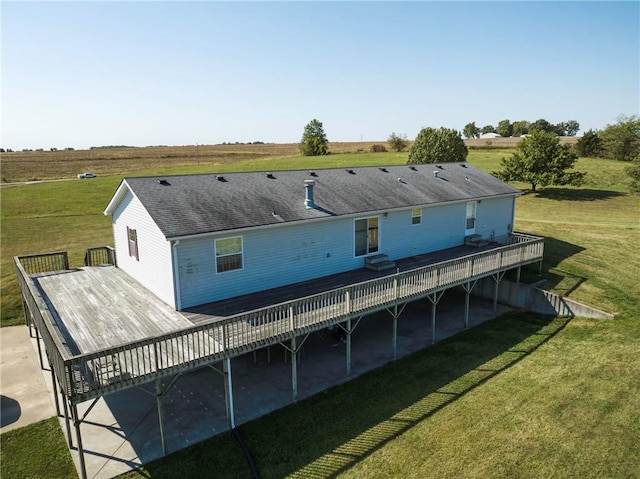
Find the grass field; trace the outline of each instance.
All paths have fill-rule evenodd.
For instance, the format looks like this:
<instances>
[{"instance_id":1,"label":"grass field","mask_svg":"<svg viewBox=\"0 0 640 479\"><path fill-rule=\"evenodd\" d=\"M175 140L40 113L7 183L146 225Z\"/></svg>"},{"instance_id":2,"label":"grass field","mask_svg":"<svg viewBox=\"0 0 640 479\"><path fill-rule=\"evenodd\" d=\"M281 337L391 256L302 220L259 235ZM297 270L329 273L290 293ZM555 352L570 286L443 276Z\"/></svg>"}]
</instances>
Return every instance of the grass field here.
<instances>
[{"instance_id":1,"label":"grass field","mask_svg":"<svg viewBox=\"0 0 640 479\"><path fill-rule=\"evenodd\" d=\"M522 313L501 317L325 393L242 426L242 432L253 453L262 477L531 477L639 478L640 456L640 301L640 259L635 249L640 227L640 197L628 195L623 162L582 158L576 168L589 174L582 188L548 188L521 196L517 202L516 229L546 237L544 275L551 290L617 314L615 321L553 319ZM22 322L18 292L11 263L12 255L63 249L70 251L72 263L79 264L85 247L112 243L109 218L100 214L120 180L119 176L2 189L2 325ZM249 469L231 435L225 434L159 460L125 477L198 477L216 470L216 477L250 477ZM318 158L252 158L216 166L217 171L272 170L289 167L314 168L349 165L404 163L406 155L355 152ZM7 478L43 477L38 469L27 471L4 458L16 450L34 450L41 434L35 425L2 435L2 475ZM488 171L499 169L500 159L511 151L495 149L471 149L469 161ZM53 477L63 477L71 462L67 454L56 454L47 460ZM168 171L195 172L204 166L168 167ZM43 438L62 436L54 427Z\"/></svg>"}]
</instances>

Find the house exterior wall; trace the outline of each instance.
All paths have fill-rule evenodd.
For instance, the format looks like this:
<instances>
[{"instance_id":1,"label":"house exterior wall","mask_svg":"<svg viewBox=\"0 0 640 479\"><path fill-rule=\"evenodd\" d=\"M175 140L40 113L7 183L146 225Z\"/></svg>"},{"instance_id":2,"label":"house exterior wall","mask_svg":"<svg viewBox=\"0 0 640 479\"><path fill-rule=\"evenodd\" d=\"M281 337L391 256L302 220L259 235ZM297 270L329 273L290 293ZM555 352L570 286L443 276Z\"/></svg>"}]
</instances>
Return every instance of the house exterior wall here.
<instances>
[{"instance_id":1,"label":"house exterior wall","mask_svg":"<svg viewBox=\"0 0 640 479\"><path fill-rule=\"evenodd\" d=\"M412 224L412 209L391 212L384 214L332 219L302 224L288 224L276 227L243 231L181 240L176 253L178 283L180 288L181 308L189 307L364 267L364 256L354 256L354 223L356 219L379 216L379 253L386 254L393 260L456 246L463 244L465 234L466 202L452 204L423 208L420 224ZM496 239L506 236L513 219L513 196L482 201L477 208L477 233L488 239L492 233ZM214 244L215 239L236 237L241 235L243 244L243 269L217 273Z\"/></svg>"},{"instance_id":2,"label":"house exterior wall","mask_svg":"<svg viewBox=\"0 0 640 479\"><path fill-rule=\"evenodd\" d=\"M485 239L490 240L492 239L499 242L506 242L509 233L513 231L513 225L515 209L515 197L506 197L504 198L498 198L484 199L477 204L476 213L476 234L480 234Z\"/></svg>"},{"instance_id":3,"label":"house exterior wall","mask_svg":"<svg viewBox=\"0 0 640 479\"><path fill-rule=\"evenodd\" d=\"M139 201L128 191L113 213L112 220L115 247L118 267L135 279L169 305L175 307L173 275L171 256L171 246ZM136 230L138 250L138 259L129 253L128 227Z\"/></svg>"}]
</instances>

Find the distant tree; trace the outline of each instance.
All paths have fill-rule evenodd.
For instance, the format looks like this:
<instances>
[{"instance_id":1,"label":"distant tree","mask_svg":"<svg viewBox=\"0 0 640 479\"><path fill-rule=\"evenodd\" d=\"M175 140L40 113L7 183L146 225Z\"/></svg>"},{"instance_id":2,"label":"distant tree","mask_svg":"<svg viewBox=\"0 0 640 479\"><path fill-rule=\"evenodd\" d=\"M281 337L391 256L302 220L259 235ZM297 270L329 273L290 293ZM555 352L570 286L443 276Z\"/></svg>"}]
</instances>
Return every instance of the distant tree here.
<instances>
[{"instance_id":1,"label":"distant tree","mask_svg":"<svg viewBox=\"0 0 640 479\"><path fill-rule=\"evenodd\" d=\"M468 152L467 148L459 132L453 129L443 128L423 128L419 133L410 149L407 164L414 164L456 162L465 162Z\"/></svg>"},{"instance_id":2,"label":"distant tree","mask_svg":"<svg viewBox=\"0 0 640 479\"><path fill-rule=\"evenodd\" d=\"M640 153L638 153L633 161L633 165L624 170L631 179L630 188L631 192L636 193L640 193Z\"/></svg>"},{"instance_id":3,"label":"distant tree","mask_svg":"<svg viewBox=\"0 0 640 479\"><path fill-rule=\"evenodd\" d=\"M513 122L512 127L512 136L517 137L519 137L523 135L528 133L529 123L528 121L523 120L521 121L517 121Z\"/></svg>"},{"instance_id":4,"label":"distant tree","mask_svg":"<svg viewBox=\"0 0 640 479\"><path fill-rule=\"evenodd\" d=\"M602 141L605 157L623 161L631 161L637 156L640 151L640 117L635 115L627 116L623 115L618 118L618 122L613 125L607 125L600 135Z\"/></svg>"},{"instance_id":5,"label":"distant tree","mask_svg":"<svg viewBox=\"0 0 640 479\"><path fill-rule=\"evenodd\" d=\"M506 119L501 121L500 121L496 129L496 133L503 137L511 137L513 133L513 127L510 121L511 120Z\"/></svg>"},{"instance_id":6,"label":"distant tree","mask_svg":"<svg viewBox=\"0 0 640 479\"><path fill-rule=\"evenodd\" d=\"M475 138L479 137L480 132L480 128L476 127L475 122L471 122L467 124L466 124L463 131L463 135L467 138Z\"/></svg>"},{"instance_id":7,"label":"distant tree","mask_svg":"<svg viewBox=\"0 0 640 479\"><path fill-rule=\"evenodd\" d=\"M577 154L581 157L600 157L602 154L602 141L599 136L598 132L590 129L577 141L575 147Z\"/></svg>"},{"instance_id":8,"label":"distant tree","mask_svg":"<svg viewBox=\"0 0 640 479\"><path fill-rule=\"evenodd\" d=\"M575 120L569 120L569 121L562 123L564 132L565 137L566 136L575 136L580 129L580 127L579 123Z\"/></svg>"},{"instance_id":9,"label":"distant tree","mask_svg":"<svg viewBox=\"0 0 640 479\"><path fill-rule=\"evenodd\" d=\"M492 174L505 181L522 181L530 184L532 191L536 191L536 186L561 185L567 185L580 186L584 180L585 173L579 172L566 172L575 165L577 157L569 144L560 144L560 139L553 133L536 131L518 143L516 151L511 158L503 158L500 163L504 169Z\"/></svg>"},{"instance_id":10,"label":"distant tree","mask_svg":"<svg viewBox=\"0 0 640 479\"><path fill-rule=\"evenodd\" d=\"M316 119L314 119L305 126L300 146L301 151L304 156L317 156L326 155L328 152L328 141L321 122Z\"/></svg>"},{"instance_id":11,"label":"distant tree","mask_svg":"<svg viewBox=\"0 0 640 479\"><path fill-rule=\"evenodd\" d=\"M392 150L399 152L403 151L408 145L408 140L406 134L397 134L393 131L388 138L387 142Z\"/></svg>"},{"instance_id":12,"label":"distant tree","mask_svg":"<svg viewBox=\"0 0 640 479\"><path fill-rule=\"evenodd\" d=\"M481 130L481 134L492 133L496 132L494 126L490 125L485 125Z\"/></svg>"},{"instance_id":13,"label":"distant tree","mask_svg":"<svg viewBox=\"0 0 640 479\"><path fill-rule=\"evenodd\" d=\"M376 153L387 152L387 150L385 146L381 144L373 144L370 149L370 150L372 153Z\"/></svg>"},{"instance_id":14,"label":"distant tree","mask_svg":"<svg viewBox=\"0 0 640 479\"><path fill-rule=\"evenodd\" d=\"M544 119L539 119L529 125L528 132L531 134L535 132L545 132L557 134L556 126Z\"/></svg>"}]
</instances>

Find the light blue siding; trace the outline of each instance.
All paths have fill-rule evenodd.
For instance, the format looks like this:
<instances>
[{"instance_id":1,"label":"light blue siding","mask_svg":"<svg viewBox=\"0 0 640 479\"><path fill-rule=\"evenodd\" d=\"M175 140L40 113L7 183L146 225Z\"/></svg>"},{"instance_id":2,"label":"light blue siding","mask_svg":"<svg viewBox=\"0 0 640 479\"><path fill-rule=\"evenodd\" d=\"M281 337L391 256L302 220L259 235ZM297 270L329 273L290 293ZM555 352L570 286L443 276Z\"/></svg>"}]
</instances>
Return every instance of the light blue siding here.
<instances>
[{"instance_id":1,"label":"light blue siding","mask_svg":"<svg viewBox=\"0 0 640 479\"><path fill-rule=\"evenodd\" d=\"M311 223L288 225L206 237L181 240L178 246L177 262L182 308L251 293L363 267L364 256L354 257L354 218L338 218ZM461 245L464 241L466 212L466 202L423 208L421 224L412 225L412 209L379 214L379 252L386 254L393 260ZM504 239L512 223L514 197L482 200L478 205L476 232L486 238ZM215 264L214 243L215 238L232 237L240 235L243 239L243 269L216 274ZM376 215L362 215L362 219Z\"/></svg>"},{"instance_id":2,"label":"light blue siding","mask_svg":"<svg viewBox=\"0 0 640 479\"><path fill-rule=\"evenodd\" d=\"M509 233L513 231L513 222L515 203L515 197L484 199L477 205L476 214L476 234L480 234L484 239L505 242Z\"/></svg>"}]
</instances>

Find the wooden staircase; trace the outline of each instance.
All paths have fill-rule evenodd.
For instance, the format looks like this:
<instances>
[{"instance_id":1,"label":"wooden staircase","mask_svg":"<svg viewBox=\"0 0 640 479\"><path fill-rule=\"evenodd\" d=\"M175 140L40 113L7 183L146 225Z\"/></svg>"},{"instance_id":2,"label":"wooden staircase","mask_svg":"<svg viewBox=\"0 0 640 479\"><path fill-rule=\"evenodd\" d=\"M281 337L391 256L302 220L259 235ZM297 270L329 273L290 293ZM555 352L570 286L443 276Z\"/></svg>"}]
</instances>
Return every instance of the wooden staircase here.
<instances>
[{"instance_id":1,"label":"wooden staircase","mask_svg":"<svg viewBox=\"0 0 640 479\"><path fill-rule=\"evenodd\" d=\"M390 269L395 268L396 264L394 261L389 260L387 254L379 254L365 258L365 268L375 271L382 271Z\"/></svg>"}]
</instances>

